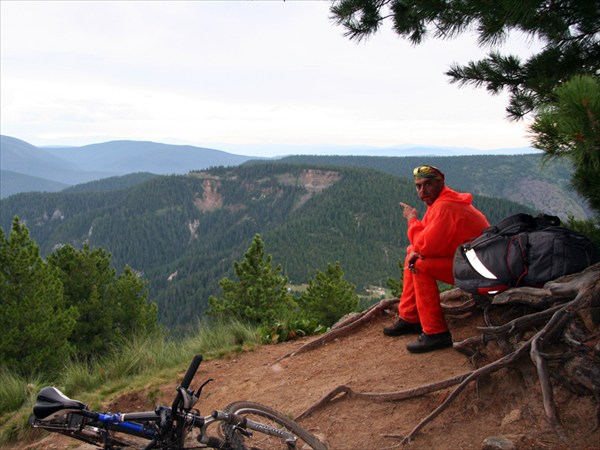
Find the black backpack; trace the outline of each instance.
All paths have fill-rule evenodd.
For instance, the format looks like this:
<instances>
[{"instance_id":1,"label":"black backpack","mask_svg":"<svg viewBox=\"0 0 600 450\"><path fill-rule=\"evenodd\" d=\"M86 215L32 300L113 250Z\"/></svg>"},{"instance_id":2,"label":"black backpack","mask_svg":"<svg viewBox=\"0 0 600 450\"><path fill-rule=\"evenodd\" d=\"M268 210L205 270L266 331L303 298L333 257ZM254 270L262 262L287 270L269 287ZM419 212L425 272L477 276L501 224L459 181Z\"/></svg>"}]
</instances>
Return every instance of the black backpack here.
<instances>
[{"instance_id":1,"label":"black backpack","mask_svg":"<svg viewBox=\"0 0 600 450\"><path fill-rule=\"evenodd\" d=\"M521 213L507 217L495 225L484 230L481 236L458 247L454 257L453 269L456 286L467 292L482 294L494 294L515 286L540 286L558 277L581 271L595 262L595 255L592 242L584 236L560 226L560 219L555 216L542 215L535 217Z\"/></svg>"}]
</instances>

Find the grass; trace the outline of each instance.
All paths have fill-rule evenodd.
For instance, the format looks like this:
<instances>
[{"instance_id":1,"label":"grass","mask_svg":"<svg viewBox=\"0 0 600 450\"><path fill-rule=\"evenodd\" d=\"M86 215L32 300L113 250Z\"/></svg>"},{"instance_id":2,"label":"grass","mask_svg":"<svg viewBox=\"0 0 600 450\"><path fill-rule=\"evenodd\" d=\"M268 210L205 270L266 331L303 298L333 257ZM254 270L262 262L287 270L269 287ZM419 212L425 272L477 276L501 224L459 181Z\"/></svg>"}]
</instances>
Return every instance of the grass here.
<instances>
[{"instance_id":1,"label":"grass","mask_svg":"<svg viewBox=\"0 0 600 450\"><path fill-rule=\"evenodd\" d=\"M28 398L28 384L23 382L24 380L12 372L6 369L4 370L0 370L0 412L9 411L13 411L20 407Z\"/></svg>"},{"instance_id":2,"label":"grass","mask_svg":"<svg viewBox=\"0 0 600 450\"><path fill-rule=\"evenodd\" d=\"M27 380L8 370L0 370L0 446L31 439L37 435L27 422L38 392L44 385L54 385L70 397L80 400L94 408L100 408L103 403L110 400L123 392L142 388L156 394L159 385L168 380L173 380L177 374L186 368L195 354L202 354L205 360L217 359L233 352L237 352L261 345L256 328L237 322L209 324L198 322L197 331L182 339L172 340L160 334L129 340L108 354L92 362L76 361L68 361L58 378L53 380L43 380L39 378Z\"/></svg>"}]
</instances>

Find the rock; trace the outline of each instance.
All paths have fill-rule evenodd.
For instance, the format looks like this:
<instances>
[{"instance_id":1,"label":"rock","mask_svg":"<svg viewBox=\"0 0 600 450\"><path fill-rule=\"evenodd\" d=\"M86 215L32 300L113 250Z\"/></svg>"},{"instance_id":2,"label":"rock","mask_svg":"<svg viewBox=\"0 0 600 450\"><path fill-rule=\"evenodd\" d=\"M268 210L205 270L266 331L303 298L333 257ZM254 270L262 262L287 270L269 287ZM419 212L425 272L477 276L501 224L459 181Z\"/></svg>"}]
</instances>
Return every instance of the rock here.
<instances>
[{"instance_id":1,"label":"rock","mask_svg":"<svg viewBox=\"0 0 600 450\"><path fill-rule=\"evenodd\" d=\"M522 416L521 409L518 408L513 410L503 418L501 425L504 427L508 425L516 422L520 420Z\"/></svg>"},{"instance_id":2,"label":"rock","mask_svg":"<svg viewBox=\"0 0 600 450\"><path fill-rule=\"evenodd\" d=\"M516 450L517 447L513 441L507 437L503 436L492 436L485 438L482 444L482 450Z\"/></svg>"}]
</instances>

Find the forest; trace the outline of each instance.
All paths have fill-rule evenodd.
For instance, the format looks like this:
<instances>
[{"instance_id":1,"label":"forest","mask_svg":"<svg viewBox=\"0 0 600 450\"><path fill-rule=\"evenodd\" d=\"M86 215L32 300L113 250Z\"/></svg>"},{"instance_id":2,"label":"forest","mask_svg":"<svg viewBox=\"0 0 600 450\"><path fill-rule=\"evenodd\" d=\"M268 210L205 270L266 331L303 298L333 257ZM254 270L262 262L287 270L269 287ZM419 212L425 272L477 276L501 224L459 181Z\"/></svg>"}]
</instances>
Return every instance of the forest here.
<instances>
[{"instance_id":1,"label":"forest","mask_svg":"<svg viewBox=\"0 0 600 450\"><path fill-rule=\"evenodd\" d=\"M1 225L7 235L13 218L18 217L28 228L44 257L67 243L79 249L84 244L107 251L116 270L121 271L128 266L148 281L149 300L158 304L159 322L173 330L194 322L204 314L210 296L220 294L219 282L223 277L231 276L233 264L249 246L254 235L259 232L274 263L281 265L291 284L304 285L317 271L339 262L348 280L362 293L370 285L385 286L387 278L399 276L398 263L403 257L406 244L406 225L397 206L400 200L421 208L411 180L372 169L335 166L264 162L232 167L219 167L177 176L136 176L139 182L123 189L107 189L101 182L59 193L24 193L11 196L0 201ZM474 202L493 222L516 212L537 212L532 208L496 197L477 195Z\"/></svg>"}]
</instances>

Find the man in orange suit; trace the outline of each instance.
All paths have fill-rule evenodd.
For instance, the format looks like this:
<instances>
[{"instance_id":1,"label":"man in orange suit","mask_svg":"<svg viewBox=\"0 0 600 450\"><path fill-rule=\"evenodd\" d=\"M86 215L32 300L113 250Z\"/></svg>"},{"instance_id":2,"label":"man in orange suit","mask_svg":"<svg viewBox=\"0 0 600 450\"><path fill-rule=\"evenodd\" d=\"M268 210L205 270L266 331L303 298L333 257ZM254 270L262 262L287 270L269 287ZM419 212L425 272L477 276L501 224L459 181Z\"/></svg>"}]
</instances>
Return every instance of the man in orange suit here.
<instances>
[{"instance_id":1,"label":"man in orange suit","mask_svg":"<svg viewBox=\"0 0 600 450\"><path fill-rule=\"evenodd\" d=\"M408 223L408 237L410 244L407 248L404 271L403 291L399 303L399 319L392 325L383 329L386 336L398 336L408 334L419 334L418 339L408 344L407 349L414 353L422 353L452 346L452 339L442 312L437 279L449 284L454 284L453 271L453 259L456 248L463 243L480 235L490 224L484 215L472 205L472 195L468 193L459 193L446 186L444 173L432 166L426 165L414 168L413 175L418 196L427 206L427 211L419 221L417 210L411 206L401 202L404 217Z\"/></svg>"}]
</instances>

